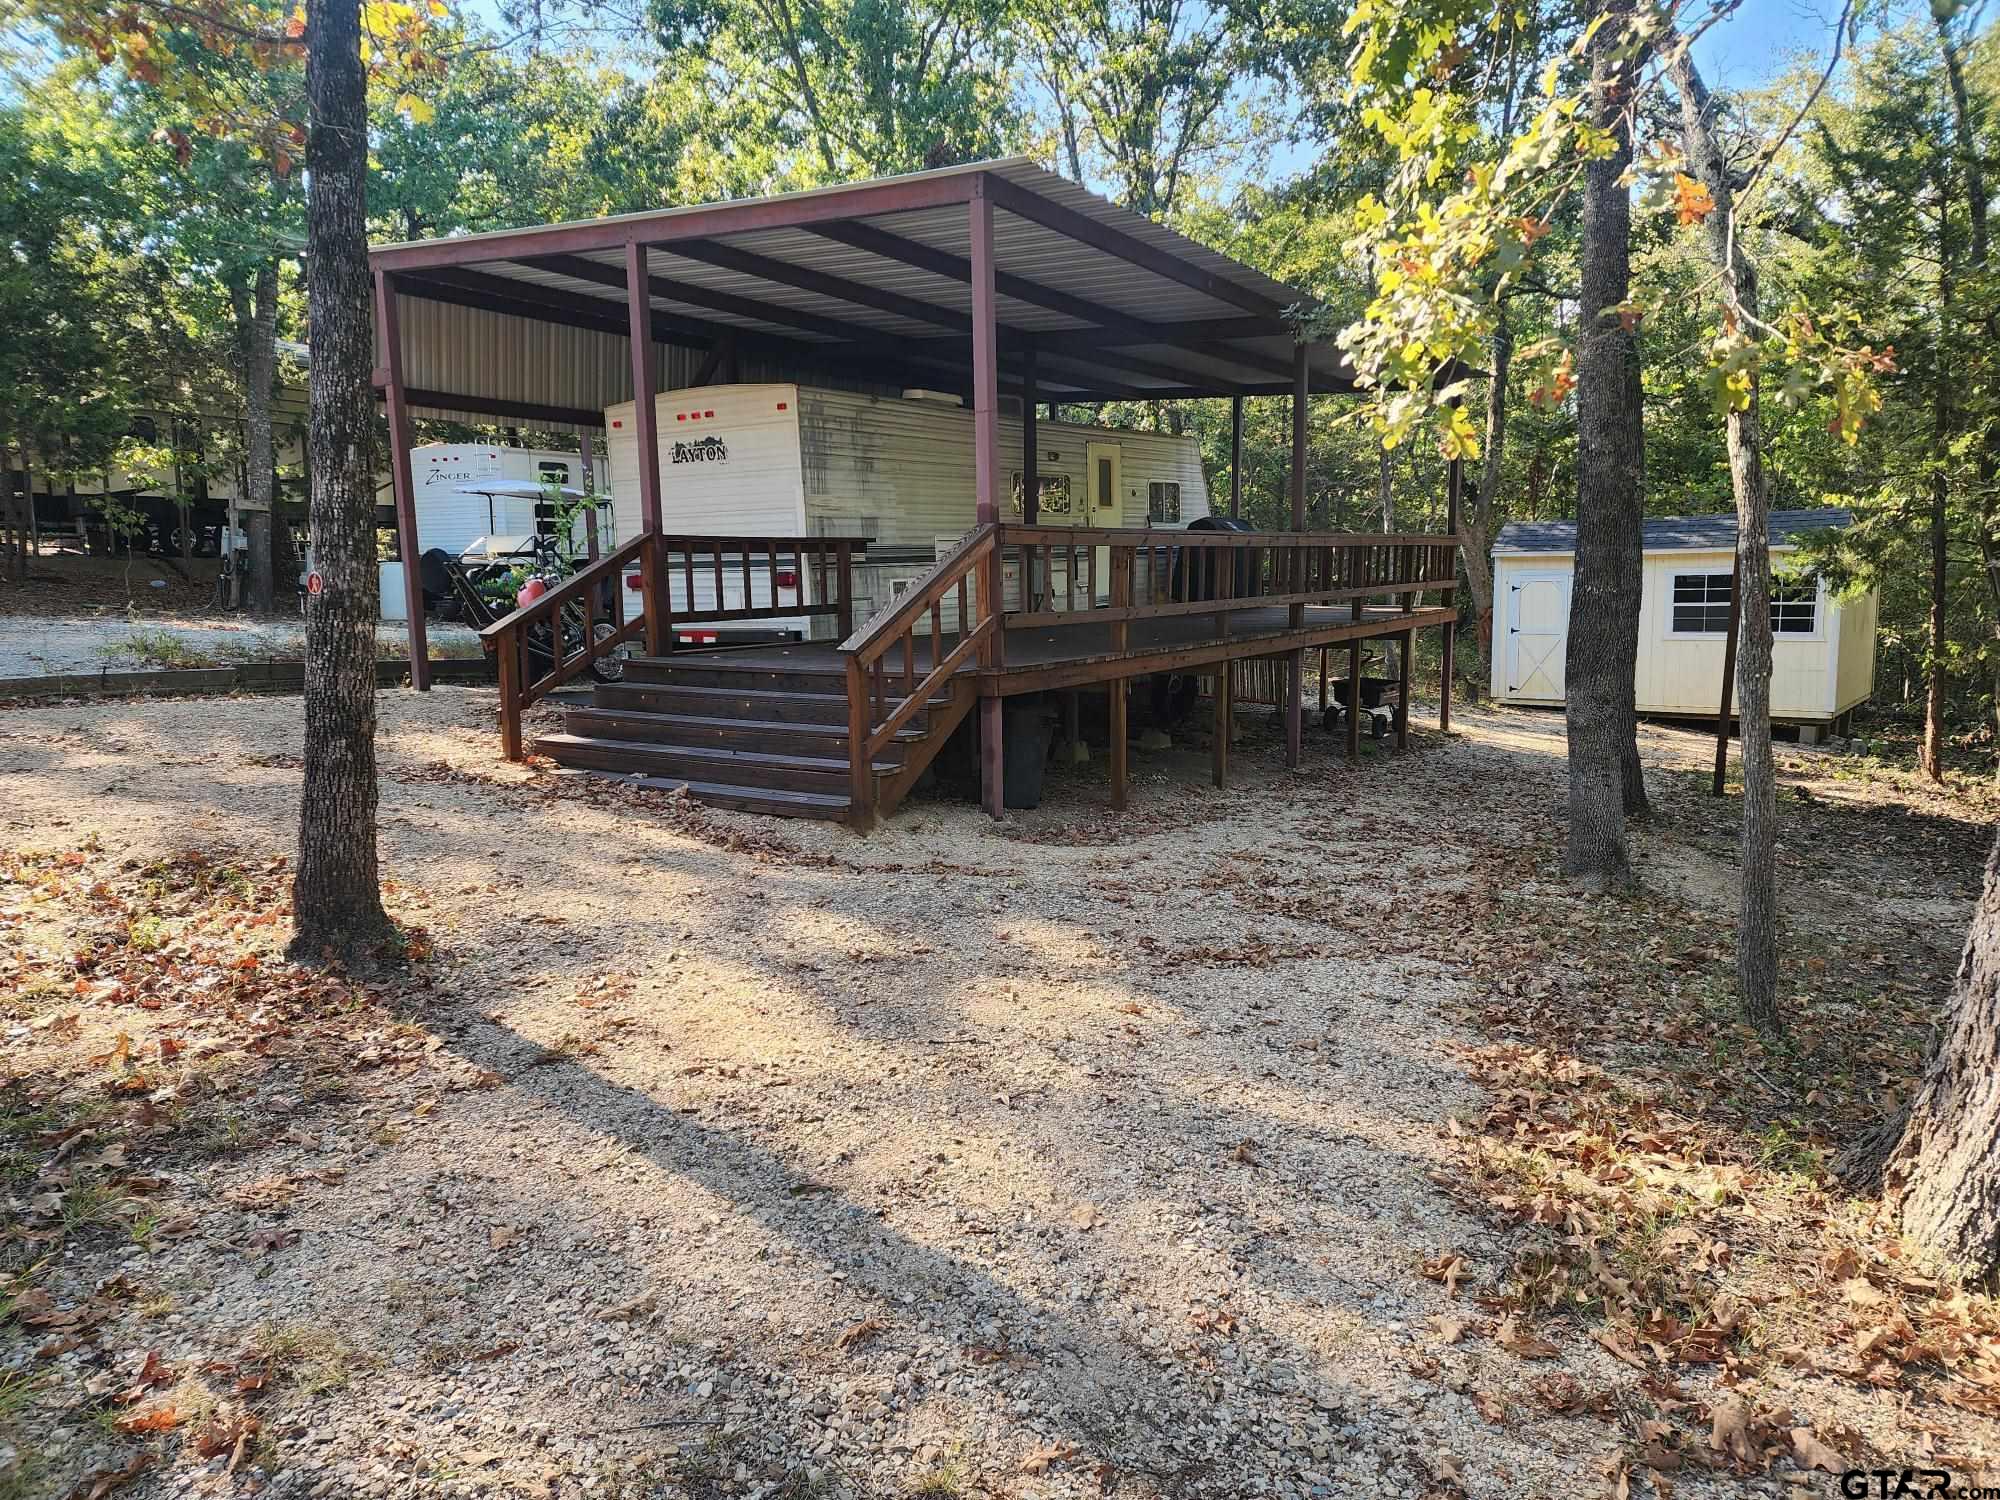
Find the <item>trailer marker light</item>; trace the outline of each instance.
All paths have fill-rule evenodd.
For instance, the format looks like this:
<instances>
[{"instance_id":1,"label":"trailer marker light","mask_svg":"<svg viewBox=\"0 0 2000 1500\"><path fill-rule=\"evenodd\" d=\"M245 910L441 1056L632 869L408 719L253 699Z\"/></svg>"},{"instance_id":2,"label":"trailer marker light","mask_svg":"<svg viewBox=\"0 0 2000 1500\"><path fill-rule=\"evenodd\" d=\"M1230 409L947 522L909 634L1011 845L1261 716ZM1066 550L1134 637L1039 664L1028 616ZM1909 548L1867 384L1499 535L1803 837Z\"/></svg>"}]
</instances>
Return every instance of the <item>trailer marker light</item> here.
<instances>
[{"instance_id":1,"label":"trailer marker light","mask_svg":"<svg viewBox=\"0 0 2000 1500\"><path fill-rule=\"evenodd\" d=\"M788 409L788 402L781 401L776 404L776 409L781 412Z\"/></svg>"},{"instance_id":2,"label":"trailer marker light","mask_svg":"<svg viewBox=\"0 0 2000 1500\"><path fill-rule=\"evenodd\" d=\"M688 419L685 413L676 413L676 420L679 421L684 422Z\"/></svg>"},{"instance_id":3,"label":"trailer marker light","mask_svg":"<svg viewBox=\"0 0 2000 1500\"><path fill-rule=\"evenodd\" d=\"M614 429L622 429L622 419L614 419L611 424Z\"/></svg>"},{"instance_id":4,"label":"trailer marker light","mask_svg":"<svg viewBox=\"0 0 2000 1500\"><path fill-rule=\"evenodd\" d=\"M711 419L715 416L715 412L712 409L703 411L700 415L704 418Z\"/></svg>"},{"instance_id":5,"label":"trailer marker light","mask_svg":"<svg viewBox=\"0 0 2000 1500\"><path fill-rule=\"evenodd\" d=\"M787 569L776 572L774 576L774 583L777 588L788 589L795 589L798 584L798 575L796 571Z\"/></svg>"},{"instance_id":6,"label":"trailer marker light","mask_svg":"<svg viewBox=\"0 0 2000 1500\"><path fill-rule=\"evenodd\" d=\"M634 574L626 577L626 586L630 592L643 592L643 575Z\"/></svg>"}]
</instances>

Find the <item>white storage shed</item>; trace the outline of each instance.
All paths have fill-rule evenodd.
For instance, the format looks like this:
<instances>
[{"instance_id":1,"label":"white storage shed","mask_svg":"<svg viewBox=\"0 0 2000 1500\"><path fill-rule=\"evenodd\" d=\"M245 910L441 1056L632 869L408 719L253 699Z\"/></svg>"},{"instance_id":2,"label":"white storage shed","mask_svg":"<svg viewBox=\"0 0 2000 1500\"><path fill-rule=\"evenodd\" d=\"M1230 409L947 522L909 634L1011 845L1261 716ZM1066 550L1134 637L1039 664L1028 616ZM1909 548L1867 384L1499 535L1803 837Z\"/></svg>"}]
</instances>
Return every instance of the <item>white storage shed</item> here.
<instances>
[{"instance_id":1,"label":"white storage shed","mask_svg":"<svg viewBox=\"0 0 2000 1500\"><path fill-rule=\"evenodd\" d=\"M1638 710L1646 714L1714 718L1720 698L1736 538L1734 515L1647 519L1643 531L1643 583L1636 686ZM1852 514L1839 508L1773 511L1769 520L1774 575L1772 713L1773 721L1813 728L1827 727L1870 697L1874 683L1878 600L1873 592L1837 599L1819 577L1785 579L1786 566L1803 532L1851 525ZM1575 552L1575 522L1512 522L1501 530L1493 545L1495 616L1491 693L1500 702L1554 706L1565 702L1565 664Z\"/></svg>"},{"instance_id":2,"label":"white storage shed","mask_svg":"<svg viewBox=\"0 0 2000 1500\"><path fill-rule=\"evenodd\" d=\"M855 617L861 620L925 571L976 524L973 413L956 397L911 391L898 398L775 382L709 386L664 392L655 399L665 533L870 538L867 559L855 569ZM1037 424L1040 525L1179 528L1210 511L1199 449L1193 437L1043 421ZM633 405L628 402L606 409L609 472L619 537L641 531ZM1001 453L1018 456L1022 438L1018 413L999 419ZM1018 458L1011 469L1012 502L1003 520L1022 516ZM769 581L760 569L751 574L755 605L766 605ZM1009 608L1018 607L1016 567L1006 567ZM725 607L741 606L741 586L725 579ZM1109 566L1099 569L1100 591L1108 587Z\"/></svg>"}]
</instances>

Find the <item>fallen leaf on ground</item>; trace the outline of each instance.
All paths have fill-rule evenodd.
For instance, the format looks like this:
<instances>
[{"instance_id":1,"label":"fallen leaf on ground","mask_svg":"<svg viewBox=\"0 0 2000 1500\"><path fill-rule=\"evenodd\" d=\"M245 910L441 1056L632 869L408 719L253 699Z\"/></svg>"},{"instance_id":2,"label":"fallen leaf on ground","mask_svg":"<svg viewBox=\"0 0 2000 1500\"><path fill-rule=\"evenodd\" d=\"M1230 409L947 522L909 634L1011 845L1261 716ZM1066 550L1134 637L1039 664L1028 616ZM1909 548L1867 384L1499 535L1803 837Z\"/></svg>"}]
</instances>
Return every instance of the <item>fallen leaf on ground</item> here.
<instances>
[{"instance_id":1,"label":"fallen leaf on ground","mask_svg":"<svg viewBox=\"0 0 2000 1500\"><path fill-rule=\"evenodd\" d=\"M836 1340L836 1347L842 1349L852 1348L868 1340L887 1328L886 1322L877 1317L871 1316L843 1330Z\"/></svg>"},{"instance_id":2,"label":"fallen leaf on ground","mask_svg":"<svg viewBox=\"0 0 2000 1500\"><path fill-rule=\"evenodd\" d=\"M1800 1467L1809 1470L1815 1469L1832 1474L1844 1473L1850 1467L1846 1460L1820 1439L1811 1427L1796 1427L1791 1430L1790 1436L1794 1458Z\"/></svg>"},{"instance_id":3,"label":"fallen leaf on ground","mask_svg":"<svg viewBox=\"0 0 2000 1500\"><path fill-rule=\"evenodd\" d=\"M64 1500L100 1500L129 1483L153 1465L155 1459L153 1455L144 1452L137 1454L121 1469L104 1469L95 1471L79 1480L66 1496Z\"/></svg>"},{"instance_id":4,"label":"fallen leaf on ground","mask_svg":"<svg viewBox=\"0 0 2000 1500\"><path fill-rule=\"evenodd\" d=\"M489 1240L491 1248L497 1251L509 1248L517 1243L521 1237L519 1231L509 1226L494 1225L489 1230Z\"/></svg>"},{"instance_id":5,"label":"fallen leaf on ground","mask_svg":"<svg viewBox=\"0 0 2000 1500\"><path fill-rule=\"evenodd\" d=\"M1052 1464L1067 1460L1076 1454L1075 1446L1063 1441L1036 1450L1023 1461L1019 1472L1034 1475L1046 1473Z\"/></svg>"},{"instance_id":6,"label":"fallen leaf on ground","mask_svg":"<svg viewBox=\"0 0 2000 1500\"><path fill-rule=\"evenodd\" d=\"M1445 1252L1424 1261L1419 1268L1424 1277L1443 1283L1449 1295L1456 1295L1459 1282L1470 1278L1470 1269L1461 1254Z\"/></svg>"}]
</instances>

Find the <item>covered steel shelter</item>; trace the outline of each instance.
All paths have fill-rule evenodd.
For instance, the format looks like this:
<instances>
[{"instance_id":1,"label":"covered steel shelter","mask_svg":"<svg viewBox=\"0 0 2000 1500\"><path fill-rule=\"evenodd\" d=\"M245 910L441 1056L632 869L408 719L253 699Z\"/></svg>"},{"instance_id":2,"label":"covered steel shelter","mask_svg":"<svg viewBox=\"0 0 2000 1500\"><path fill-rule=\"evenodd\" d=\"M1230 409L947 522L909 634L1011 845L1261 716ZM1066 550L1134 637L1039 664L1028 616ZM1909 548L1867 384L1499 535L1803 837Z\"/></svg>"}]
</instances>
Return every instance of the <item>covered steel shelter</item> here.
<instances>
[{"instance_id":1,"label":"covered steel shelter","mask_svg":"<svg viewBox=\"0 0 2000 1500\"><path fill-rule=\"evenodd\" d=\"M1335 348L1297 338L1306 295L1018 157L812 191L381 247L374 251L379 347L377 383L388 406L398 523L406 556L415 554L415 518L408 452L411 415L498 418L582 431L601 427L606 405L635 401L642 530L660 532L655 393L720 380L812 380L891 393L914 386L960 393L973 410L978 524L998 525L1003 487L997 419L1003 394L1022 402L1024 523L1036 526L1036 411L1042 403L1229 396L1234 408L1230 512L1240 511L1242 397L1292 395L1291 535L1304 533L1306 397L1354 390L1351 372ZM413 679L421 689L429 677L416 570L408 568ZM646 642L661 651L664 603L647 597ZM1301 696L1293 661L1290 744L1296 757ZM1458 484L1454 468L1450 533L1422 542L1455 542Z\"/></svg>"}]
</instances>

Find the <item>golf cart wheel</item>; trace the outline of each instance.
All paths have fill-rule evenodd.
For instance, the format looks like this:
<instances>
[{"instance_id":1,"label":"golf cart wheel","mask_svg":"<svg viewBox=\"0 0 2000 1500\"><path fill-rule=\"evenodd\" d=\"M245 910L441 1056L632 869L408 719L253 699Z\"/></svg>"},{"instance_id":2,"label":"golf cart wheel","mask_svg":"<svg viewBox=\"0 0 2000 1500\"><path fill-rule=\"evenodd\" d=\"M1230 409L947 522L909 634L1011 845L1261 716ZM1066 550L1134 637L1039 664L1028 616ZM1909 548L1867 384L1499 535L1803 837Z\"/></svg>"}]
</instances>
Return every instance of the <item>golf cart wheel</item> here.
<instances>
[{"instance_id":1,"label":"golf cart wheel","mask_svg":"<svg viewBox=\"0 0 2000 1500\"><path fill-rule=\"evenodd\" d=\"M1384 740L1388 737L1389 729L1388 721L1382 715L1370 714L1370 735L1373 740L1379 741Z\"/></svg>"},{"instance_id":2,"label":"golf cart wheel","mask_svg":"<svg viewBox=\"0 0 2000 1500\"><path fill-rule=\"evenodd\" d=\"M613 647L606 654L594 658L591 665L592 674L598 682L613 683L623 680L626 661L632 653L631 643L627 642ZM598 622L593 629L593 642L601 642L617 634L619 628L610 622Z\"/></svg>"}]
</instances>

